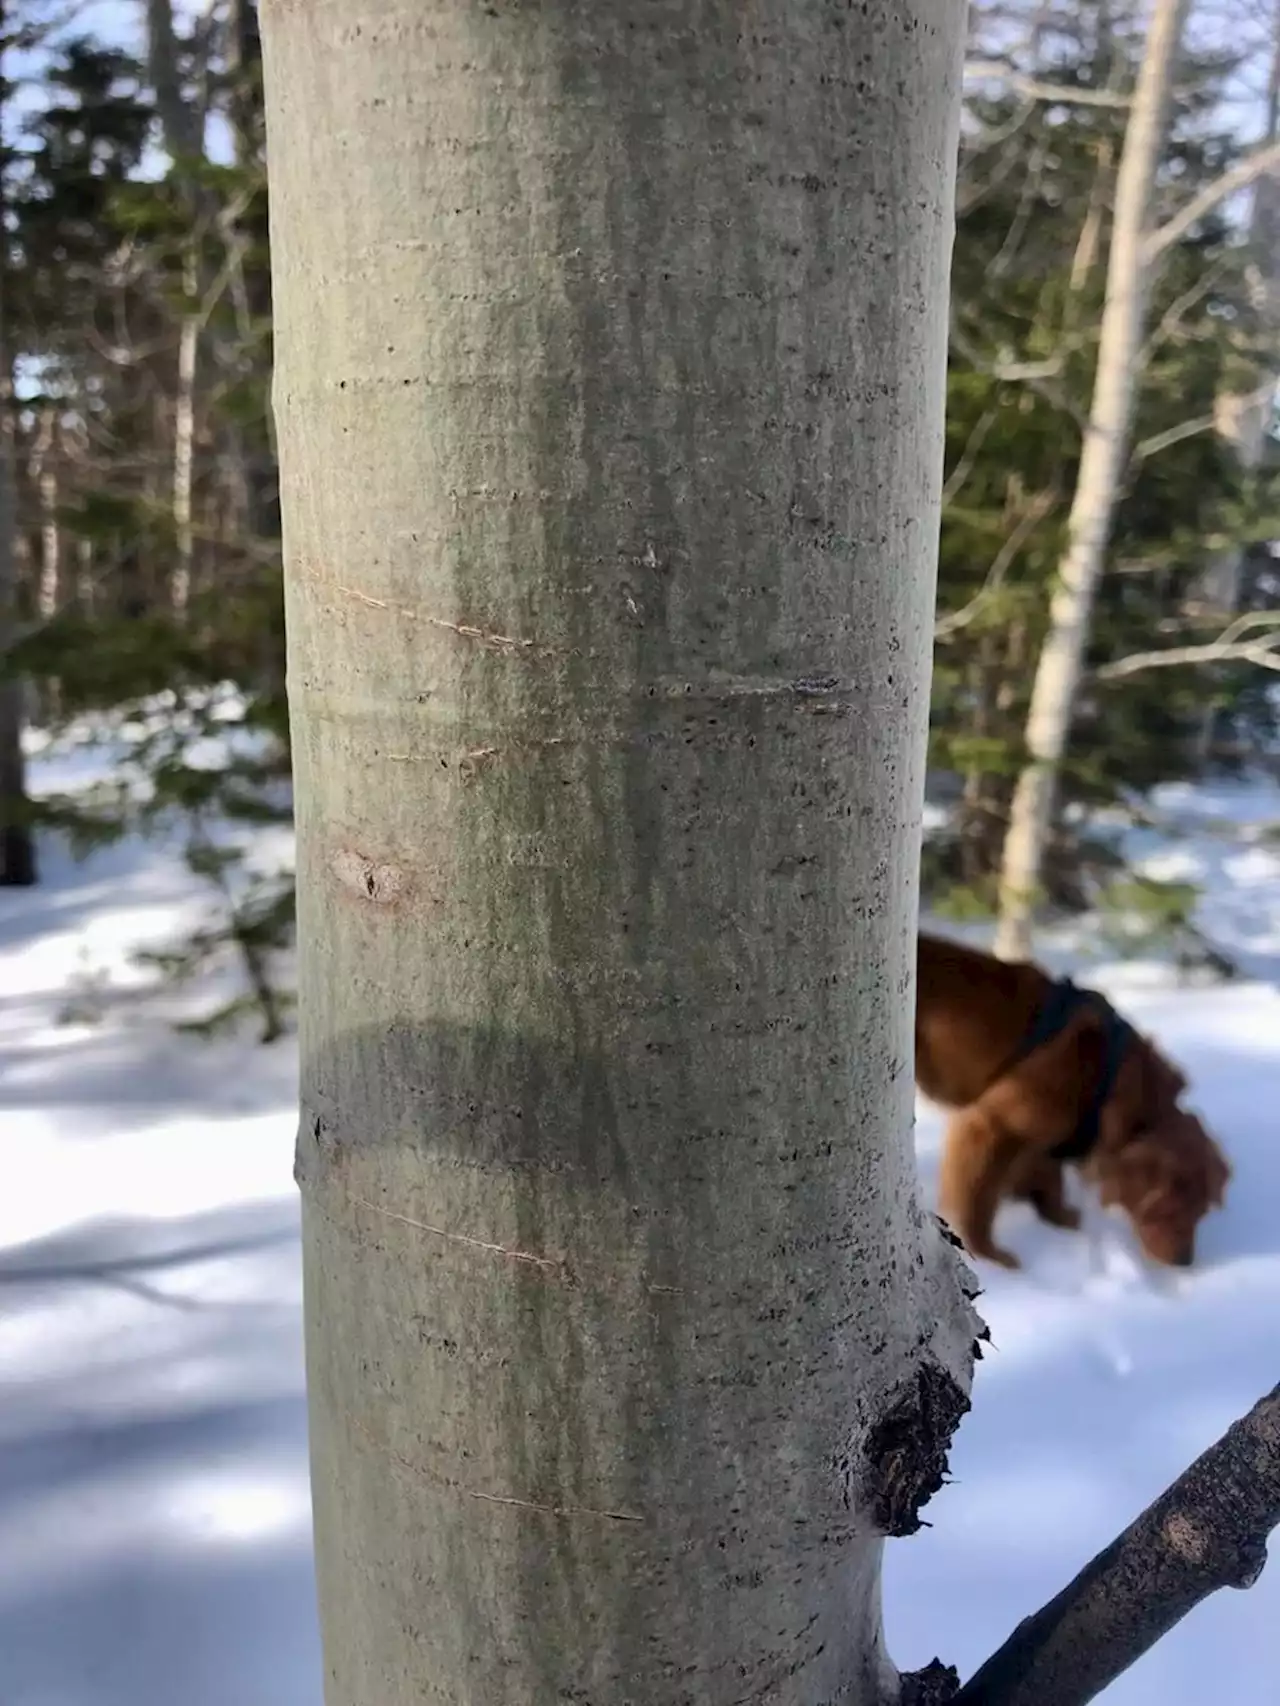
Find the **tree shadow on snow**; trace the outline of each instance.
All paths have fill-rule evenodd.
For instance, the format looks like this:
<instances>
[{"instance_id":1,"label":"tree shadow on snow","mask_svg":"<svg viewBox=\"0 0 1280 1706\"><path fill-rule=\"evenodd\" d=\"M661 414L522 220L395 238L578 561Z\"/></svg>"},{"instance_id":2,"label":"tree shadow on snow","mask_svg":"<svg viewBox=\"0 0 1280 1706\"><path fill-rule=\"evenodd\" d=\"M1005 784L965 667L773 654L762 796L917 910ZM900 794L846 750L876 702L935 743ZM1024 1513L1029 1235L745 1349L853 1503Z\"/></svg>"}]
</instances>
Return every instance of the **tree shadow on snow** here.
<instances>
[{"instance_id":1,"label":"tree shadow on snow","mask_svg":"<svg viewBox=\"0 0 1280 1706\"><path fill-rule=\"evenodd\" d=\"M12 1354L0 1384L0 1699L78 1706L255 1706L315 1706L321 1673L313 1602L295 1205L277 1202L247 1205L167 1223L117 1220L64 1232L0 1253L0 1316ZM175 1312L166 1285L187 1301L188 1312Z\"/></svg>"}]
</instances>

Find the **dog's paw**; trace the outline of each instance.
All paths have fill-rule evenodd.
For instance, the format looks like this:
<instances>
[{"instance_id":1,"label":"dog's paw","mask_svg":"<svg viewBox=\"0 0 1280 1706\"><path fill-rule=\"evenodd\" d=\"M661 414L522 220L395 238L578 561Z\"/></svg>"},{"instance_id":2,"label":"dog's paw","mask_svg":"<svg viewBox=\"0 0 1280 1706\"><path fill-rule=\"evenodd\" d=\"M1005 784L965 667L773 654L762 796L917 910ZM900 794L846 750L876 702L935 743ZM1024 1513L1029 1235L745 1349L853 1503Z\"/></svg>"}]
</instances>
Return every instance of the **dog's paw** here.
<instances>
[{"instance_id":1,"label":"dog's paw","mask_svg":"<svg viewBox=\"0 0 1280 1706\"><path fill-rule=\"evenodd\" d=\"M1019 1257L1012 1252L993 1245L987 1249L973 1252L980 1258L991 1262L1010 1271L1017 1271L1021 1269L1022 1263Z\"/></svg>"}]
</instances>

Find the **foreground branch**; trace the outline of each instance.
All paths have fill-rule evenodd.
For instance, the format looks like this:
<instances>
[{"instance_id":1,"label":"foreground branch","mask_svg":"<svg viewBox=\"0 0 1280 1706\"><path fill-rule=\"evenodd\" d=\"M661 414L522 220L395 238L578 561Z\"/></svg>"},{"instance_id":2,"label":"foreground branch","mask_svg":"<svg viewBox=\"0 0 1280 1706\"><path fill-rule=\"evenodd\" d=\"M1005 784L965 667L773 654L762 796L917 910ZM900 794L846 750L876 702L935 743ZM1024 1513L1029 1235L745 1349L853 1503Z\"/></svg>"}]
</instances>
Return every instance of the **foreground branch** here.
<instances>
[{"instance_id":1,"label":"foreground branch","mask_svg":"<svg viewBox=\"0 0 1280 1706\"><path fill-rule=\"evenodd\" d=\"M949 1706L1086 1706L1207 1596L1224 1587L1247 1588L1256 1581L1266 1562L1266 1538L1280 1521L1280 1385L1214 1444L1106 1550L1094 1559L1054 1600L1020 1624L1006 1643L953 1698Z\"/></svg>"}]
</instances>

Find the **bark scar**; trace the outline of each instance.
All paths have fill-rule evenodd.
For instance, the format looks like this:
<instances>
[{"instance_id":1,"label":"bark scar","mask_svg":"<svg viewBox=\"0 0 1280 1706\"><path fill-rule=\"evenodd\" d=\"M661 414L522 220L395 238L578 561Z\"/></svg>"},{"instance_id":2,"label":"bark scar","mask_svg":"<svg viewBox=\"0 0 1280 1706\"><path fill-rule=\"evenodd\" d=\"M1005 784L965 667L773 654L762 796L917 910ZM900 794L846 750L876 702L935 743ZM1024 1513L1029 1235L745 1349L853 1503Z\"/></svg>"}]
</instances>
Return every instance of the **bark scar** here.
<instances>
[{"instance_id":1,"label":"bark scar","mask_svg":"<svg viewBox=\"0 0 1280 1706\"><path fill-rule=\"evenodd\" d=\"M545 1273L554 1275L570 1285L578 1283L579 1276L567 1258L546 1256L449 1230L389 1209L361 1196L349 1193L347 1201L393 1222L440 1239L479 1251L502 1256L514 1262L528 1265ZM646 1283L642 1289L649 1294L683 1296L683 1288L671 1285Z\"/></svg>"},{"instance_id":2,"label":"bark scar","mask_svg":"<svg viewBox=\"0 0 1280 1706\"><path fill-rule=\"evenodd\" d=\"M341 885L362 899L383 905L393 904L402 896L407 887L406 873L399 867L386 862L377 861L353 848L342 847L334 851L329 860L330 869Z\"/></svg>"},{"instance_id":3,"label":"bark scar","mask_svg":"<svg viewBox=\"0 0 1280 1706\"><path fill-rule=\"evenodd\" d=\"M454 1242L479 1250L504 1256L511 1260L550 1270L562 1269L567 1265L561 1260L539 1255L441 1228L385 1208L363 1197L353 1195L348 1199L353 1203L392 1221L450 1242Z\"/></svg>"},{"instance_id":4,"label":"bark scar","mask_svg":"<svg viewBox=\"0 0 1280 1706\"><path fill-rule=\"evenodd\" d=\"M341 583L333 582L334 590L370 608L383 610L409 620L418 621L497 651L509 653L548 651L554 649L542 646L532 639L515 637L487 630L473 624L461 623L430 615L371 595Z\"/></svg>"},{"instance_id":5,"label":"bark scar","mask_svg":"<svg viewBox=\"0 0 1280 1706\"><path fill-rule=\"evenodd\" d=\"M440 1489L483 1502L525 1510L556 1517L588 1517L624 1523L642 1523L646 1519L638 1513L572 1504L549 1504L507 1495L499 1495L475 1489L455 1480L436 1474L398 1452L381 1439L348 1409L344 1414L353 1431L359 1435L373 1448L416 1477Z\"/></svg>"}]
</instances>

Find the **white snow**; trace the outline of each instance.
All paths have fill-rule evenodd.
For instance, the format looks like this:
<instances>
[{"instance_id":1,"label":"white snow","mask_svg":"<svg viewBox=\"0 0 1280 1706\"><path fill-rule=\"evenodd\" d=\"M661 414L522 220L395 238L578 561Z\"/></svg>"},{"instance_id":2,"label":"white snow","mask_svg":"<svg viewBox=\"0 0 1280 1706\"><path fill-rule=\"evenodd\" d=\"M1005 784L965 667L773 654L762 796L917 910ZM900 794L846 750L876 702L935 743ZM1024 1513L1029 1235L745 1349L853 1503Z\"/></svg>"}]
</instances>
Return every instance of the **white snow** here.
<instances>
[{"instance_id":1,"label":"white snow","mask_svg":"<svg viewBox=\"0 0 1280 1706\"><path fill-rule=\"evenodd\" d=\"M174 844L125 842L77 864L46 842L39 890L0 893L0 1125L9 1169L0 1199L0 1703L25 1706L319 1706L321 1677L310 1553L296 1203L291 1177L296 1063L292 1042L204 1041L173 1031L174 998L151 990L131 951L163 943L209 904ZM1167 824L1131 844L1151 874L1206 883L1200 923L1246 963L1248 982L1183 987L1159 964L1108 966L1089 958L1080 932L1051 939L1048 956L1104 986L1191 1071L1196 1098L1236 1168L1226 1210L1205 1226L1202 1264L1190 1275L1152 1276L1133 1255L1124 1230L1092 1214L1088 1236L1058 1234L1011 1210L1006 1235L1028 1263L1021 1275L982 1273L993 1341L952 1456L953 1481L927 1510L932 1529L887 1549L886 1614L891 1652L906 1667L939 1655L967 1673L1280 1376L1280 848L1280 791L1258 787L1164 791L1156 803ZM1108 1692L1110 1706L1202 1706L1209 1697L1253 1698L1280 1669L1280 1565L1247 1594L1218 1594ZM95 772L83 750L49 749L36 760L41 785L63 787ZM940 1121L922 1108L917 1141L929 1192Z\"/></svg>"}]
</instances>

